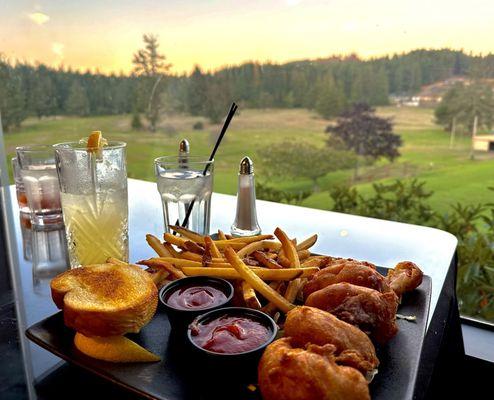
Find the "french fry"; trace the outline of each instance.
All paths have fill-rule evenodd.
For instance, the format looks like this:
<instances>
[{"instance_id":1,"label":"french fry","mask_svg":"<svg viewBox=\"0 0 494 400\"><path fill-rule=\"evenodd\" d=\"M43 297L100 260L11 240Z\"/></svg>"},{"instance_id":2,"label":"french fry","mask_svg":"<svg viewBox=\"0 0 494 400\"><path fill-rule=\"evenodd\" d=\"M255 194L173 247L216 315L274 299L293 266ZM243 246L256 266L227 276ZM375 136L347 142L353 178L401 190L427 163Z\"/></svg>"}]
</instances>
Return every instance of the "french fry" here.
<instances>
[{"instance_id":1,"label":"french fry","mask_svg":"<svg viewBox=\"0 0 494 400\"><path fill-rule=\"evenodd\" d=\"M266 256L264 252L258 251L254 251L251 255L263 266L272 269L279 269L284 268L274 260L271 259Z\"/></svg>"},{"instance_id":2,"label":"french fry","mask_svg":"<svg viewBox=\"0 0 494 400\"><path fill-rule=\"evenodd\" d=\"M158 238L150 234L146 234L146 240L147 242L160 257L169 257L173 255L168 251L168 250L161 242Z\"/></svg>"},{"instance_id":3,"label":"french fry","mask_svg":"<svg viewBox=\"0 0 494 400\"><path fill-rule=\"evenodd\" d=\"M185 244L188 240L165 232L164 237L165 241L182 248L185 248ZM215 241L215 245L220 249L222 249L229 246L237 250L241 249L246 246L246 243L238 242L230 243L230 240L219 240Z\"/></svg>"},{"instance_id":4,"label":"french fry","mask_svg":"<svg viewBox=\"0 0 494 400\"><path fill-rule=\"evenodd\" d=\"M202 262L198 261L194 261L186 259L166 257L162 258L153 258L146 260L142 260L138 262L138 264L150 266L154 266L158 265L159 266L161 262L166 262L170 263L179 268L188 267L203 267ZM223 268L231 268L230 264L226 262L212 262L208 264L208 267Z\"/></svg>"},{"instance_id":5,"label":"french fry","mask_svg":"<svg viewBox=\"0 0 494 400\"><path fill-rule=\"evenodd\" d=\"M170 228L184 237L189 239L197 243L199 243L203 244L204 242L204 236L201 235L186 228L180 226L174 225L170 225Z\"/></svg>"},{"instance_id":6,"label":"french fry","mask_svg":"<svg viewBox=\"0 0 494 400\"><path fill-rule=\"evenodd\" d=\"M202 264L205 268L206 267L212 262L212 258L210 246L205 249L203 256L202 254Z\"/></svg>"},{"instance_id":7,"label":"french fry","mask_svg":"<svg viewBox=\"0 0 494 400\"><path fill-rule=\"evenodd\" d=\"M215 245L216 245L218 249L224 249L227 247L231 247L236 250L239 250L245 247L247 244L243 242L235 242L231 243L231 240L217 240L219 241L215 241Z\"/></svg>"},{"instance_id":8,"label":"french fry","mask_svg":"<svg viewBox=\"0 0 494 400\"><path fill-rule=\"evenodd\" d=\"M250 284L243 280L242 285L242 292L245 303L247 307L255 309L260 309L261 305L258 299L254 290Z\"/></svg>"},{"instance_id":9,"label":"french fry","mask_svg":"<svg viewBox=\"0 0 494 400\"><path fill-rule=\"evenodd\" d=\"M298 294L302 287L304 283L304 279L298 278L289 282L289 283L284 296L290 303L293 303L296 299Z\"/></svg>"},{"instance_id":10,"label":"french fry","mask_svg":"<svg viewBox=\"0 0 494 400\"><path fill-rule=\"evenodd\" d=\"M285 254L281 252L278 254L277 261L280 265L281 265L286 268L290 268L291 267L291 263L289 259L284 255Z\"/></svg>"},{"instance_id":11,"label":"french fry","mask_svg":"<svg viewBox=\"0 0 494 400\"><path fill-rule=\"evenodd\" d=\"M157 287L161 287L165 282L164 281L169 277L169 273L166 269L162 268L148 267L145 271L149 273L151 278Z\"/></svg>"},{"instance_id":12,"label":"french fry","mask_svg":"<svg viewBox=\"0 0 494 400\"><path fill-rule=\"evenodd\" d=\"M319 235L315 234L310 237L299 243L296 247L297 251L306 250L313 246L316 242L318 238L318 236Z\"/></svg>"},{"instance_id":13,"label":"french fry","mask_svg":"<svg viewBox=\"0 0 494 400\"><path fill-rule=\"evenodd\" d=\"M168 257L162 258L153 258L145 260L138 261L138 264L147 266L152 267L162 267L162 263L166 262L171 264L178 268L189 267L200 267L203 265L199 262L193 261L185 259L174 258Z\"/></svg>"},{"instance_id":14,"label":"french fry","mask_svg":"<svg viewBox=\"0 0 494 400\"><path fill-rule=\"evenodd\" d=\"M240 242L247 243L247 244L260 241L273 239L273 235L269 234L265 234L263 235L247 236L243 237L239 237L231 239L230 238L230 242Z\"/></svg>"},{"instance_id":15,"label":"french fry","mask_svg":"<svg viewBox=\"0 0 494 400\"><path fill-rule=\"evenodd\" d=\"M289 281L298 277L302 277L307 278L311 276L319 270L318 268L314 268L292 269L288 268L280 269L273 269L249 267L242 262L243 266L248 269L261 280L274 281L280 280L283 281ZM182 267L182 271L188 276L203 276L220 277L226 279L245 279L230 263L230 267L218 267L214 266L208 267ZM260 292L255 286L251 284L254 288L256 290Z\"/></svg>"},{"instance_id":16,"label":"french fry","mask_svg":"<svg viewBox=\"0 0 494 400\"><path fill-rule=\"evenodd\" d=\"M311 254L310 250L306 249L305 250L301 250L297 251L298 257L300 262L308 258Z\"/></svg>"},{"instance_id":17,"label":"french fry","mask_svg":"<svg viewBox=\"0 0 494 400\"><path fill-rule=\"evenodd\" d=\"M300 269L301 267L299 256L297 252L296 246L280 228L276 228L274 234L281 242L284 255L288 260L291 267L296 269ZM299 291L303 287L303 282L301 278L297 278L289 282L287 289L285 293L284 297L288 302L293 303L296 298ZM282 262L279 256L280 263Z\"/></svg>"},{"instance_id":18,"label":"french fry","mask_svg":"<svg viewBox=\"0 0 494 400\"><path fill-rule=\"evenodd\" d=\"M286 282L282 281L274 281L269 284L270 288L271 287L279 293L283 296L285 292L287 287ZM270 315L274 315L274 314L277 309L276 305L273 305L275 304L271 302L267 304L261 310Z\"/></svg>"},{"instance_id":19,"label":"french fry","mask_svg":"<svg viewBox=\"0 0 494 400\"><path fill-rule=\"evenodd\" d=\"M204 238L205 242L205 250L210 252L212 258L223 258L222 254L216 246L213 240L208 236Z\"/></svg>"},{"instance_id":20,"label":"french fry","mask_svg":"<svg viewBox=\"0 0 494 400\"><path fill-rule=\"evenodd\" d=\"M218 236L219 240L227 240L227 238L222 230L218 229Z\"/></svg>"},{"instance_id":21,"label":"french fry","mask_svg":"<svg viewBox=\"0 0 494 400\"><path fill-rule=\"evenodd\" d=\"M205 250L204 249L204 248L195 242L189 240L185 242L184 246L186 250L200 255L203 255Z\"/></svg>"},{"instance_id":22,"label":"french fry","mask_svg":"<svg viewBox=\"0 0 494 400\"><path fill-rule=\"evenodd\" d=\"M170 253L172 258L180 258L180 253L176 251L172 244L164 242L163 245Z\"/></svg>"},{"instance_id":23,"label":"french fry","mask_svg":"<svg viewBox=\"0 0 494 400\"><path fill-rule=\"evenodd\" d=\"M278 255L277 253L271 252L263 252L264 255L268 258L272 260L276 260Z\"/></svg>"},{"instance_id":24,"label":"french fry","mask_svg":"<svg viewBox=\"0 0 494 400\"><path fill-rule=\"evenodd\" d=\"M277 273L286 271L286 269L280 270L261 269L257 270L252 270L247 267L238 256L232 248L225 248L225 256L239 275L252 286L252 288L260 293L268 300L272 302L282 311L286 313L295 307L294 305L289 302L277 292L264 282L261 277L256 274L262 272Z\"/></svg>"},{"instance_id":25,"label":"french fry","mask_svg":"<svg viewBox=\"0 0 494 400\"><path fill-rule=\"evenodd\" d=\"M169 233L166 233L165 232L164 237L165 242L172 244L181 248L185 248L185 244L187 240L181 237L176 236Z\"/></svg>"},{"instance_id":26,"label":"french fry","mask_svg":"<svg viewBox=\"0 0 494 400\"><path fill-rule=\"evenodd\" d=\"M285 232L280 229L281 228L276 228L274 233L275 235L281 243L284 254L289 261L292 268L300 268L300 262L295 245L293 243L288 237Z\"/></svg>"},{"instance_id":27,"label":"french fry","mask_svg":"<svg viewBox=\"0 0 494 400\"><path fill-rule=\"evenodd\" d=\"M240 258L246 257L247 256L253 252L259 250L264 249L275 250L279 250L281 247L281 243L272 241L257 241L259 242L254 242L247 245L239 250L238 251L237 253Z\"/></svg>"},{"instance_id":28,"label":"french fry","mask_svg":"<svg viewBox=\"0 0 494 400\"><path fill-rule=\"evenodd\" d=\"M198 262L202 264L202 256L198 255L198 254L187 251L184 251L180 253L180 257L184 259L190 260Z\"/></svg>"},{"instance_id":29,"label":"french fry","mask_svg":"<svg viewBox=\"0 0 494 400\"><path fill-rule=\"evenodd\" d=\"M180 253L181 258L199 262L201 263L203 262L203 258L201 255L194 253L186 251ZM212 258L210 263L227 263L227 260L223 258Z\"/></svg>"},{"instance_id":30,"label":"french fry","mask_svg":"<svg viewBox=\"0 0 494 400\"><path fill-rule=\"evenodd\" d=\"M283 248L281 246L281 248L278 253L278 256L283 256L281 257L285 256ZM291 241L295 247L297 244L297 239L295 238L291 240Z\"/></svg>"},{"instance_id":31,"label":"french fry","mask_svg":"<svg viewBox=\"0 0 494 400\"><path fill-rule=\"evenodd\" d=\"M145 265L151 268L156 268L165 270L176 278L181 278L185 277L185 274L179 269L178 269L170 263L162 260L158 258L153 258L155 259L143 260L139 261L138 264Z\"/></svg>"}]
</instances>

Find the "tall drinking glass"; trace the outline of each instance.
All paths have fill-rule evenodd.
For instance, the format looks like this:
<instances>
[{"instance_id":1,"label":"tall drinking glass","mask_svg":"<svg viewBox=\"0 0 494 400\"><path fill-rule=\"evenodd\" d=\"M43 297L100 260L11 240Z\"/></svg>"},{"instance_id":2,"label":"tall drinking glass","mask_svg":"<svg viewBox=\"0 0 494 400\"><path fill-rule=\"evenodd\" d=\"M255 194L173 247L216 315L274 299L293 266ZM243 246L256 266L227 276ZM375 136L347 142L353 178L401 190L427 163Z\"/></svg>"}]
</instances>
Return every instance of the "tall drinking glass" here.
<instances>
[{"instance_id":1,"label":"tall drinking glass","mask_svg":"<svg viewBox=\"0 0 494 400\"><path fill-rule=\"evenodd\" d=\"M209 235L210 219L210 206L213 184L213 166L214 160L210 162L207 158L196 156L166 156L155 159L155 169L157 180L157 187L162 199L165 230L170 231L169 225L175 224L177 220L183 224L188 208L192 208L186 227L201 234Z\"/></svg>"},{"instance_id":2,"label":"tall drinking glass","mask_svg":"<svg viewBox=\"0 0 494 400\"><path fill-rule=\"evenodd\" d=\"M126 144L122 142L111 142L97 152L88 150L85 143L77 142L55 144L56 162L60 185L63 214L65 225L71 267L105 262L108 257L114 257L124 261L128 261L128 205L126 159Z\"/></svg>"},{"instance_id":3,"label":"tall drinking glass","mask_svg":"<svg viewBox=\"0 0 494 400\"><path fill-rule=\"evenodd\" d=\"M30 146L16 147L17 158L27 201L31 214L31 220L33 227L48 227L53 225L62 223L62 214L58 178L55 163L55 158L53 147L49 145L34 145Z\"/></svg>"}]
</instances>

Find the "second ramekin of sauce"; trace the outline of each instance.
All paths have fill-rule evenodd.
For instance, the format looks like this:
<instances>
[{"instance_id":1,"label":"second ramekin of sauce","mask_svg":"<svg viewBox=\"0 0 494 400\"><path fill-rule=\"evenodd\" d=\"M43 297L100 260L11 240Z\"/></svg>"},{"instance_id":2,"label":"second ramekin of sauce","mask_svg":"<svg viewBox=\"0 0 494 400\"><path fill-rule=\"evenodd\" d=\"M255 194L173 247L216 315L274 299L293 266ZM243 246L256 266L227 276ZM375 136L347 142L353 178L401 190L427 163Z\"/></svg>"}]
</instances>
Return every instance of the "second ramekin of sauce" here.
<instances>
[{"instance_id":1,"label":"second ramekin of sauce","mask_svg":"<svg viewBox=\"0 0 494 400\"><path fill-rule=\"evenodd\" d=\"M189 325L197 316L216 309L228 306L233 298L234 292L233 286L226 280L218 278L199 276L193 276L180 279L172 282L165 286L160 290L159 297L161 303L168 316L172 331L185 331Z\"/></svg>"},{"instance_id":2,"label":"second ramekin of sauce","mask_svg":"<svg viewBox=\"0 0 494 400\"><path fill-rule=\"evenodd\" d=\"M228 307L211 311L197 317L189 326L187 332L188 341L195 350L196 355L208 363L214 364L215 367L240 368L250 368L253 364L255 367L264 350L276 337L278 330L278 326L270 316L258 310L241 307Z\"/></svg>"}]
</instances>

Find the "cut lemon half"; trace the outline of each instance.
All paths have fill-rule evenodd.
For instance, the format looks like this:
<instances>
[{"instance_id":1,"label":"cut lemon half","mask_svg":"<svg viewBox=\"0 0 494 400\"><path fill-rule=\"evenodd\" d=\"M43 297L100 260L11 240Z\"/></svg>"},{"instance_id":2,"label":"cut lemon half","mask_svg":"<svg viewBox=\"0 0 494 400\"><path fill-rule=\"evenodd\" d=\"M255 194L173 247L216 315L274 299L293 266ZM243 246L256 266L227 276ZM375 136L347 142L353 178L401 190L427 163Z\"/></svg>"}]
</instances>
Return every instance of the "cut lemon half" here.
<instances>
[{"instance_id":1,"label":"cut lemon half","mask_svg":"<svg viewBox=\"0 0 494 400\"><path fill-rule=\"evenodd\" d=\"M128 362L155 362L160 361L160 357L150 352L131 340L123 336L95 337L88 337L77 332L74 338L74 343L76 348L87 356L97 359L106 361L119 363Z\"/></svg>"},{"instance_id":2,"label":"cut lemon half","mask_svg":"<svg viewBox=\"0 0 494 400\"><path fill-rule=\"evenodd\" d=\"M103 147L103 146L107 145L107 140L103 138L102 133L101 131L92 131L88 138L87 143L87 147L88 151L98 152L99 153Z\"/></svg>"}]
</instances>

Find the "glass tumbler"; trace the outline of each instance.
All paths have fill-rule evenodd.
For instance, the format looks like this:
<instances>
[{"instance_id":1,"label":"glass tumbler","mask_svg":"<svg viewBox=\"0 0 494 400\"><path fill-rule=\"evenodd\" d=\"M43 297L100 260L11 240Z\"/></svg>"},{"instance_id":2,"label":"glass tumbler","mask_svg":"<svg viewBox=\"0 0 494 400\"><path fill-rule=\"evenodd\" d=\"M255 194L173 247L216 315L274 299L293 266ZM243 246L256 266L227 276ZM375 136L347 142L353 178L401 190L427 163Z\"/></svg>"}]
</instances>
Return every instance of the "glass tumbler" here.
<instances>
[{"instance_id":1,"label":"glass tumbler","mask_svg":"<svg viewBox=\"0 0 494 400\"><path fill-rule=\"evenodd\" d=\"M33 145L29 146L17 147L16 150L20 171L28 206L31 214L31 222L34 227L60 225L62 222L62 213L60 199L59 183L55 163L55 159L53 147L49 145Z\"/></svg>"},{"instance_id":2,"label":"glass tumbler","mask_svg":"<svg viewBox=\"0 0 494 400\"><path fill-rule=\"evenodd\" d=\"M91 264L104 263L108 257L114 257L123 261L128 261L128 204L126 158L126 144L122 142L112 142L98 151L88 150L85 143L79 142L54 144L57 170L59 176L62 206L66 232L68 250L71 267Z\"/></svg>"},{"instance_id":3,"label":"glass tumbler","mask_svg":"<svg viewBox=\"0 0 494 400\"><path fill-rule=\"evenodd\" d=\"M214 160L210 161L205 157L184 155L186 156L166 156L155 159L155 169L157 181L157 187L162 200L165 230L170 231L169 226L178 223L182 225L187 214L187 210L191 207L191 211L186 226L187 228L204 235L209 235L211 198L213 185Z\"/></svg>"},{"instance_id":4,"label":"glass tumbler","mask_svg":"<svg viewBox=\"0 0 494 400\"><path fill-rule=\"evenodd\" d=\"M27 201L26 193L22 179L21 170L17 158L13 157L11 161L12 163L13 175L16 188L16 195L19 209L20 213L29 214L30 210Z\"/></svg>"}]
</instances>

